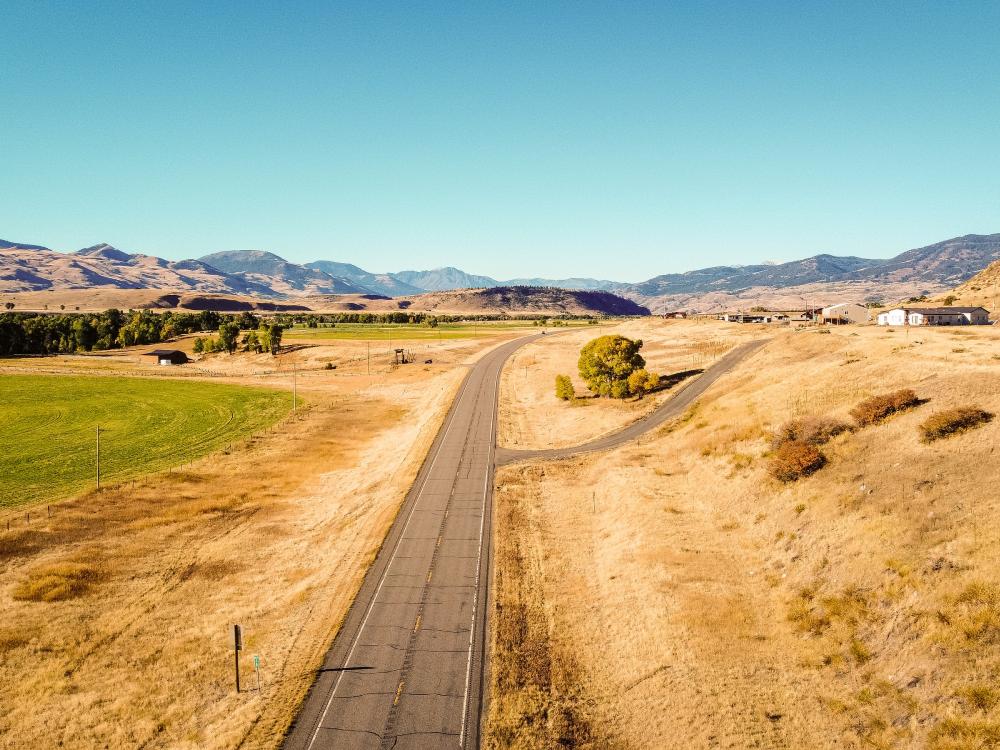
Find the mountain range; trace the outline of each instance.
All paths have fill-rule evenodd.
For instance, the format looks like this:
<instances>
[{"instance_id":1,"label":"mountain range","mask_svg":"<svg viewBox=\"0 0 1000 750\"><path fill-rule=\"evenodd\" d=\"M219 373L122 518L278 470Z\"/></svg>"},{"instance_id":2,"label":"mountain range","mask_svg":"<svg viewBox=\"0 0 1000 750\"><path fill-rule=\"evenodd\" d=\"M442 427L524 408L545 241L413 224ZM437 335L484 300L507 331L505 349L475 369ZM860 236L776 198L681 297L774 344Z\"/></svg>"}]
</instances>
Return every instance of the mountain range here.
<instances>
[{"instance_id":1,"label":"mountain range","mask_svg":"<svg viewBox=\"0 0 1000 750\"><path fill-rule=\"evenodd\" d=\"M787 263L708 267L683 273L665 274L635 284L588 278L545 279L529 278L499 280L450 267L376 274L349 263L322 260L296 265L267 250L218 251L193 260L171 261L150 255L125 253L105 243L69 253L56 252L43 246L0 241L0 293L89 288L149 289L237 294L272 298L356 294L398 297L458 289L521 286L610 291L661 312L669 309L712 310L758 304L791 308L807 303L876 299L890 300L914 294L934 294L964 282L1000 257L1000 234L962 236L881 259L821 254Z\"/></svg>"}]
</instances>

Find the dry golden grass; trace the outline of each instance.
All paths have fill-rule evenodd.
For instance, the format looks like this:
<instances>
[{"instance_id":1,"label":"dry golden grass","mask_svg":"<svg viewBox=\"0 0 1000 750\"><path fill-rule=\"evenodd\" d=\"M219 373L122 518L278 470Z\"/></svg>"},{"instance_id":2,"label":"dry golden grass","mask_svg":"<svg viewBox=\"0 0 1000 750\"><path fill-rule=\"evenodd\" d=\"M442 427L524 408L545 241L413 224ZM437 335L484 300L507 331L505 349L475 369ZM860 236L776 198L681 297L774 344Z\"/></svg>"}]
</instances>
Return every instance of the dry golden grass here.
<instances>
[{"instance_id":1,"label":"dry golden grass","mask_svg":"<svg viewBox=\"0 0 1000 750\"><path fill-rule=\"evenodd\" d=\"M606 326L592 326L544 339L520 349L511 358L501 379L501 408L497 442L504 447L522 449L540 449L568 446L612 432L649 413L686 379L718 359L738 343L767 334L758 327L702 321L670 320L647 318ZM640 354L647 360L646 369L666 377L669 387L639 399L594 398L579 376L577 364L581 348L594 337L614 333L644 341ZM566 402L554 397L553 384L557 375L569 375L577 397Z\"/></svg>"},{"instance_id":2,"label":"dry golden grass","mask_svg":"<svg viewBox=\"0 0 1000 750\"><path fill-rule=\"evenodd\" d=\"M934 748L944 750L995 747L1000 740L1000 705L993 690L1000 667L1000 497L992 490L1000 481L997 421L927 446L918 439L923 409L905 410L878 424L832 437L823 447L829 463L819 472L787 486L766 476L766 459L775 431L790 420L844 419L852 407L877 393L908 388L943 410L973 403L994 413L1000 405L1000 331L896 330L844 327L822 336L806 331L782 335L713 387L689 413L636 444L607 454L530 466L507 467L498 473L497 514L518 536L519 558L533 563L530 588L501 579L519 575L508 557L497 555L497 616L518 619L524 611L544 614L544 638L535 642L573 663L572 681L532 693L533 716L569 695L591 729L591 743L598 747ZM494 654L494 701L488 733L513 723L520 709L511 649ZM520 597L519 607L505 609L512 590ZM521 508L520 516L505 516L511 506ZM957 337L966 352L952 352Z\"/></svg>"},{"instance_id":3,"label":"dry golden grass","mask_svg":"<svg viewBox=\"0 0 1000 750\"><path fill-rule=\"evenodd\" d=\"M442 348L433 366L414 365L367 374L364 347L348 346L313 347L276 358L234 357L218 364L234 382L267 382L288 387L291 361L297 361L299 394L308 406L270 431L200 461L132 483L89 493L33 514L29 524L19 513L9 531L0 527L0 747L276 748L326 651L417 470L470 360L482 354L483 344L468 341ZM250 674L252 654L260 654L264 689L234 693L228 631L234 621L244 625L243 668ZM63 372L76 372L82 358L48 358L44 366ZM124 357L115 366L136 372L146 365ZM333 356L345 366L324 372L322 362ZM177 376L208 376L195 368ZM9 366L31 366L20 359Z\"/></svg>"}]
</instances>

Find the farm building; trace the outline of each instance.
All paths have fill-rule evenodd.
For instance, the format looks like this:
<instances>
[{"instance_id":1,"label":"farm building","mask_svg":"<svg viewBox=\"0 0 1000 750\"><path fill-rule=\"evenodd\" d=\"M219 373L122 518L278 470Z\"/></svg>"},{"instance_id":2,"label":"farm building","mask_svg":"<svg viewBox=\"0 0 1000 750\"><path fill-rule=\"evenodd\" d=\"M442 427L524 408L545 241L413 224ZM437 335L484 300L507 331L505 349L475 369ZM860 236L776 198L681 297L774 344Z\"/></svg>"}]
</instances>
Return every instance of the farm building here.
<instances>
[{"instance_id":1,"label":"farm building","mask_svg":"<svg viewBox=\"0 0 1000 750\"><path fill-rule=\"evenodd\" d=\"M182 365L189 361L187 356L183 351L177 350L154 350L145 354L148 356L155 356L159 365L163 366Z\"/></svg>"},{"instance_id":2,"label":"farm building","mask_svg":"<svg viewBox=\"0 0 1000 750\"><path fill-rule=\"evenodd\" d=\"M904 308L900 307L880 313L877 318L878 325L946 326L967 325L984 325L989 324L989 311L981 307L948 307L926 308Z\"/></svg>"},{"instance_id":3,"label":"farm building","mask_svg":"<svg viewBox=\"0 0 1000 750\"><path fill-rule=\"evenodd\" d=\"M819 322L833 324L846 324L850 323L857 324L865 323L869 322L871 316L869 310L866 306L856 303L847 302L835 304L821 309L819 316Z\"/></svg>"}]
</instances>

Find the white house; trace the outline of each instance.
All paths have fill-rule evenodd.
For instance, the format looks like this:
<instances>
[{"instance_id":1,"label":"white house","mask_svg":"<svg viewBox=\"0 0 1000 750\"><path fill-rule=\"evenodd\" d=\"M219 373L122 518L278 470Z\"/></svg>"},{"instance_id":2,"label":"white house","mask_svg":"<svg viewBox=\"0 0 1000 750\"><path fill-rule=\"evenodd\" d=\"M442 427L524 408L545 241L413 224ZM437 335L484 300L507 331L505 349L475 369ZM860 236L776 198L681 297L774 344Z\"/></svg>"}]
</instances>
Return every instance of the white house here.
<instances>
[{"instance_id":1,"label":"white house","mask_svg":"<svg viewBox=\"0 0 1000 750\"><path fill-rule=\"evenodd\" d=\"M852 323L859 324L869 322L871 317L869 309L865 306L857 303L847 302L835 304L821 309L820 322L837 324Z\"/></svg>"},{"instance_id":2,"label":"white house","mask_svg":"<svg viewBox=\"0 0 1000 750\"><path fill-rule=\"evenodd\" d=\"M989 325L989 311L981 307L939 307L935 308L897 308L881 313L876 317L878 325L902 326L904 325L921 326L980 325Z\"/></svg>"}]
</instances>

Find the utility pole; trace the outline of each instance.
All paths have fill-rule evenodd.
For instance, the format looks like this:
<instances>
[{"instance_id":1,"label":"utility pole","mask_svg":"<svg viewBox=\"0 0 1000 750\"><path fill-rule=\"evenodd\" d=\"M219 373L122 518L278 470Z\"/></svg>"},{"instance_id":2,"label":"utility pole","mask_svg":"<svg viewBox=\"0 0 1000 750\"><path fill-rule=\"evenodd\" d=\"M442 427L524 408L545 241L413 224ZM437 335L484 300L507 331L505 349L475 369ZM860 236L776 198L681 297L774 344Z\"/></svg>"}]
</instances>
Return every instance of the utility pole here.
<instances>
[{"instance_id":1,"label":"utility pole","mask_svg":"<svg viewBox=\"0 0 1000 750\"><path fill-rule=\"evenodd\" d=\"M370 377L371 374L370 361L370 340L366 340L367 350L367 373Z\"/></svg>"},{"instance_id":2,"label":"utility pole","mask_svg":"<svg viewBox=\"0 0 1000 750\"><path fill-rule=\"evenodd\" d=\"M293 414L296 410L297 398L297 390L296 369L296 365L297 364L293 363L293 401L292 408Z\"/></svg>"},{"instance_id":3,"label":"utility pole","mask_svg":"<svg viewBox=\"0 0 1000 750\"><path fill-rule=\"evenodd\" d=\"M96 431L96 485L97 489L100 489L100 426L97 424Z\"/></svg>"}]
</instances>

